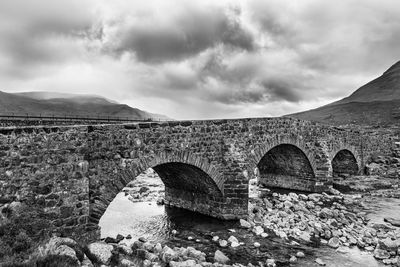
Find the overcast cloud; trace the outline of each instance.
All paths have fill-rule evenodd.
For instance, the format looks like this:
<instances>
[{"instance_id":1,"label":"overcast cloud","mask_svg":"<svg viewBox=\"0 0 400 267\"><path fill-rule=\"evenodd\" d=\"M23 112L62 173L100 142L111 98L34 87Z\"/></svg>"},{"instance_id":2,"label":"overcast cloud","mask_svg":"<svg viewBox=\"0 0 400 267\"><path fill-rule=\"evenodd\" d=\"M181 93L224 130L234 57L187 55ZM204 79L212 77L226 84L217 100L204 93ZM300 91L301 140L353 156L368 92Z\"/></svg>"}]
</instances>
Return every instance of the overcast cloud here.
<instances>
[{"instance_id":1,"label":"overcast cloud","mask_svg":"<svg viewBox=\"0 0 400 267\"><path fill-rule=\"evenodd\" d=\"M128 1L84 0L55 1L51 0L0 0L0 90L9 92L30 91L49 91L96 94L152 112L164 114L177 119L224 118L266 116L277 116L316 107L346 96L359 87L379 75L400 59L400 2L396 0L354 0L342 1L304 0L300 1L284 0L209 1L165 0Z\"/></svg>"}]
</instances>

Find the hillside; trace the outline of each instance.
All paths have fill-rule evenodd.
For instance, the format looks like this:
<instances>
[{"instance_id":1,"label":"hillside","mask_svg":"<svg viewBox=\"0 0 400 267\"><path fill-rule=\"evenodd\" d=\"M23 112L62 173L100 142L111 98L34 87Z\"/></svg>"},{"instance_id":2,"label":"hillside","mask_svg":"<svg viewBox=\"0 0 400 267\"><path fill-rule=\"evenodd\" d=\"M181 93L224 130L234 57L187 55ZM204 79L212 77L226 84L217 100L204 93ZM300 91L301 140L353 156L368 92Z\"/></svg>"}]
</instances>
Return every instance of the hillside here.
<instances>
[{"instance_id":1,"label":"hillside","mask_svg":"<svg viewBox=\"0 0 400 267\"><path fill-rule=\"evenodd\" d=\"M339 125L346 124L373 125L379 125L384 126L394 124L400 124L400 61L392 66L379 77L361 87L349 96L340 100L313 110L287 115L287 116L307 120L317 121L319 122Z\"/></svg>"},{"instance_id":2,"label":"hillside","mask_svg":"<svg viewBox=\"0 0 400 267\"><path fill-rule=\"evenodd\" d=\"M0 114L21 114L40 115L70 116L107 117L121 117L133 119L146 119L150 118L157 119L165 119L165 116L151 113L135 108L133 108L125 104L120 104L99 96L86 95L64 94L44 92L6 93L0 91Z\"/></svg>"}]
</instances>

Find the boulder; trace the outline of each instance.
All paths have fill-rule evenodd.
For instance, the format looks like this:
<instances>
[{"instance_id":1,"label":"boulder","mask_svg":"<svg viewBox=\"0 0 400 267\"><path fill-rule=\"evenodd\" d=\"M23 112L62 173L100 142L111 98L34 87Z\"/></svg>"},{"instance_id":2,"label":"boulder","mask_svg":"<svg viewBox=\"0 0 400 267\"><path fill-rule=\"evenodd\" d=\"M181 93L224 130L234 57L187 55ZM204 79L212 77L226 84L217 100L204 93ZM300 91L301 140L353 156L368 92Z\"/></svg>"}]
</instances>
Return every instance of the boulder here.
<instances>
[{"instance_id":1,"label":"boulder","mask_svg":"<svg viewBox=\"0 0 400 267\"><path fill-rule=\"evenodd\" d=\"M305 256L305 255L302 251L298 251L296 254L296 257L300 258L304 258Z\"/></svg>"},{"instance_id":2,"label":"boulder","mask_svg":"<svg viewBox=\"0 0 400 267\"><path fill-rule=\"evenodd\" d=\"M109 265L112 257L113 246L108 244L104 242L94 242L96 243L92 243L87 246L87 255L89 259L93 262L95 262L101 264Z\"/></svg>"},{"instance_id":3,"label":"boulder","mask_svg":"<svg viewBox=\"0 0 400 267\"><path fill-rule=\"evenodd\" d=\"M333 237L328 241L328 245L333 248L338 248L340 246L340 242L339 238L335 237Z\"/></svg>"},{"instance_id":4,"label":"boulder","mask_svg":"<svg viewBox=\"0 0 400 267\"><path fill-rule=\"evenodd\" d=\"M390 251L397 251L397 250L399 246L400 240L396 241L391 239L392 238L387 237L387 238L383 240L379 240L378 243L380 249L382 249Z\"/></svg>"},{"instance_id":5,"label":"boulder","mask_svg":"<svg viewBox=\"0 0 400 267\"><path fill-rule=\"evenodd\" d=\"M257 235L261 235L264 231L264 229L260 226L256 226L255 228L254 226L253 232Z\"/></svg>"},{"instance_id":6,"label":"boulder","mask_svg":"<svg viewBox=\"0 0 400 267\"><path fill-rule=\"evenodd\" d=\"M374 252L374 257L378 259L388 259L390 257L390 253L388 251L380 249L375 249Z\"/></svg>"},{"instance_id":7,"label":"boulder","mask_svg":"<svg viewBox=\"0 0 400 267\"><path fill-rule=\"evenodd\" d=\"M214 261L218 263L225 264L230 260L224 253L219 250L216 250L214 256Z\"/></svg>"},{"instance_id":8,"label":"boulder","mask_svg":"<svg viewBox=\"0 0 400 267\"><path fill-rule=\"evenodd\" d=\"M394 226L399 227L400 227L400 219L390 218L391 217L386 217L385 216L384 221L389 223Z\"/></svg>"},{"instance_id":9,"label":"boulder","mask_svg":"<svg viewBox=\"0 0 400 267\"><path fill-rule=\"evenodd\" d=\"M315 261L316 263L322 266L325 266L326 264L322 259L318 258L316 258Z\"/></svg>"},{"instance_id":10,"label":"boulder","mask_svg":"<svg viewBox=\"0 0 400 267\"><path fill-rule=\"evenodd\" d=\"M66 245L60 245L55 249L53 254L62 255L62 256L66 256L73 259L78 265L79 263L79 261L75 252L72 248Z\"/></svg>"},{"instance_id":11,"label":"boulder","mask_svg":"<svg viewBox=\"0 0 400 267\"><path fill-rule=\"evenodd\" d=\"M176 252L174 250L167 246L165 246L162 251L161 253L161 257L162 261L167 263L177 258L178 256Z\"/></svg>"},{"instance_id":12,"label":"boulder","mask_svg":"<svg viewBox=\"0 0 400 267\"><path fill-rule=\"evenodd\" d=\"M52 237L44 246L42 251L42 255L64 255L70 257L75 261L77 259L81 262L84 258L84 254L82 249L77 243L77 242L70 238L54 237Z\"/></svg>"},{"instance_id":13,"label":"boulder","mask_svg":"<svg viewBox=\"0 0 400 267\"><path fill-rule=\"evenodd\" d=\"M228 242L233 243L239 243L239 242L237 238L233 236L231 236L228 238Z\"/></svg>"},{"instance_id":14,"label":"boulder","mask_svg":"<svg viewBox=\"0 0 400 267\"><path fill-rule=\"evenodd\" d=\"M240 219L240 224L242 228L248 228L246 229L251 228L251 224L247 221L242 219Z\"/></svg>"}]
</instances>

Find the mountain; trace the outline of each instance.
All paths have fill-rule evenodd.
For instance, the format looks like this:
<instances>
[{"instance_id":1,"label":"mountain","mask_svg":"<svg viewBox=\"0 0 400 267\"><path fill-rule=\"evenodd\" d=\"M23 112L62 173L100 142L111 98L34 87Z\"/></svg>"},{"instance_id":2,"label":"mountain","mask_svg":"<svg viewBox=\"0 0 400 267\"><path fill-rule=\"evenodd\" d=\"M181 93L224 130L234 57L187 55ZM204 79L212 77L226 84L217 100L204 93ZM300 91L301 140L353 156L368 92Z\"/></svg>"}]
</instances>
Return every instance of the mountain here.
<instances>
[{"instance_id":1,"label":"mountain","mask_svg":"<svg viewBox=\"0 0 400 267\"><path fill-rule=\"evenodd\" d=\"M358 89L349 96L337 101L313 110L287 115L288 116L305 120L309 120L338 125L348 124L371 125L376 125L385 126L393 124L400 124L400 61L392 66L379 77L366 84Z\"/></svg>"},{"instance_id":2,"label":"mountain","mask_svg":"<svg viewBox=\"0 0 400 267\"><path fill-rule=\"evenodd\" d=\"M34 115L77 116L98 117L119 117L144 120L150 118L158 120L159 119L163 120L168 119L166 116L147 112L136 108L133 108L125 104L120 104L116 102L100 96L92 95L67 94L63 93L41 92L8 93L0 91L0 114L7 114L26 115L24 114Z\"/></svg>"}]
</instances>

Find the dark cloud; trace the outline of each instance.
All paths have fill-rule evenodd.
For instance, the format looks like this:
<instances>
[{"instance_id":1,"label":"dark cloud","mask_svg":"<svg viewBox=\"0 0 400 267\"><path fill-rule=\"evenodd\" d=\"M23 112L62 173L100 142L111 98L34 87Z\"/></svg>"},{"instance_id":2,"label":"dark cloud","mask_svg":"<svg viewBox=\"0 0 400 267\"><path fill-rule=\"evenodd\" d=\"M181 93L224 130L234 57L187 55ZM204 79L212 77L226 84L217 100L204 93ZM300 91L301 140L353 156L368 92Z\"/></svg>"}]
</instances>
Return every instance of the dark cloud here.
<instances>
[{"instance_id":1,"label":"dark cloud","mask_svg":"<svg viewBox=\"0 0 400 267\"><path fill-rule=\"evenodd\" d=\"M294 85L288 83L288 79L283 80L279 80L271 79L272 80L264 81L263 80L262 85L265 89L268 96L269 100L274 101L279 101L284 100L290 102L299 102L302 98L301 94L297 91L298 87L297 89Z\"/></svg>"},{"instance_id":2,"label":"dark cloud","mask_svg":"<svg viewBox=\"0 0 400 267\"><path fill-rule=\"evenodd\" d=\"M207 49L215 46L221 44L234 48L242 50L253 50L255 47L253 35L243 27L238 19L228 15L226 9L219 7L214 7L198 9L188 6L185 12L179 14L167 22L154 20L130 23L123 20L119 22L117 31L111 42L105 45L111 50L120 54L126 52L133 52L140 61L152 63L159 63L169 61L178 61L195 55Z\"/></svg>"}]
</instances>

